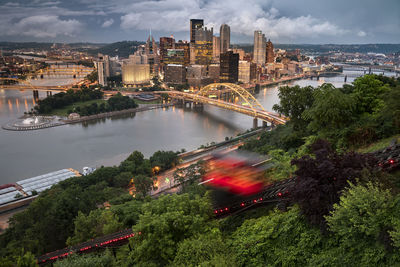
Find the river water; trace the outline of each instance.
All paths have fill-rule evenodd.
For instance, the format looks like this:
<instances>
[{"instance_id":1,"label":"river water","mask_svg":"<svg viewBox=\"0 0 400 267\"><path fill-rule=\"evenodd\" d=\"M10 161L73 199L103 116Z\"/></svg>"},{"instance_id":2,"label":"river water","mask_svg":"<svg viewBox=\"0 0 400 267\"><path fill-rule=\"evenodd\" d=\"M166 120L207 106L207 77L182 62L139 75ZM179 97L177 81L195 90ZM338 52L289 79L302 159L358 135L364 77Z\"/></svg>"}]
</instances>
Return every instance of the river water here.
<instances>
[{"instance_id":1,"label":"river water","mask_svg":"<svg viewBox=\"0 0 400 267\"><path fill-rule=\"evenodd\" d=\"M228 136L234 136L252 127L252 118L241 114L206 105L202 111L185 108L172 107L136 113L135 115L104 119L83 124L77 124L24 132L17 132L0 129L0 185L58 170L65 168L72 168L81 171L84 166L108 166L117 165L135 150L141 151L147 158L158 150L193 150L206 143L222 141ZM19 117L34 106L33 93L29 90L24 91L0 89L0 126ZM274 104L279 103L278 92L278 85L261 90L256 96L265 109L271 111ZM289 85L311 86L319 86L325 82L329 82L340 88L344 81L343 76L325 78L321 77L319 81L306 79L290 82ZM40 92L38 97L45 98L45 92ZM347 82L352 82L354 78L348 77Z\"/></svg>"}]
</instances>

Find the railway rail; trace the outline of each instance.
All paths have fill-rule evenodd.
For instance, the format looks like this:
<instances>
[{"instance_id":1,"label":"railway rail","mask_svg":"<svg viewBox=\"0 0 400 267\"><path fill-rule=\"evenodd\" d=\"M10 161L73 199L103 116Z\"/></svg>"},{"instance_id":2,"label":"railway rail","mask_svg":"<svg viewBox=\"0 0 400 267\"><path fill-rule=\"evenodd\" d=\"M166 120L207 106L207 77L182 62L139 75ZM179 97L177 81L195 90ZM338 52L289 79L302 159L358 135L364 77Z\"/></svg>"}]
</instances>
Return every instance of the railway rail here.
<instances>
[{"instance_id":1,"label":"railway rail","mask_svg":"<svg viewBox=\"0 0 400 267\"><path fill-rule=\"evenodd\" d=\"M246 198L237 199L228 204L221 206L215 206L213 209L214 215L216 219L221 218L240 213L249 209L255 208L270 203L275 203L289 200L291 188L295 185L295 178L290 178L267 186L259 193ZM38 257L37 260L40 265L51 263L59 259L64 258L72 254L87 253L99 250L100 249L116 247L128 243L130 238L141 233L133 233L132 229L126 229L115 233L90 240L74 246L68 247L45 254ZM390 172L398 170L400 166L400 144L395 144L387 148L368 154L373 156L376 160L378 168L385 171Z\"/></svg>"}]
</instances>

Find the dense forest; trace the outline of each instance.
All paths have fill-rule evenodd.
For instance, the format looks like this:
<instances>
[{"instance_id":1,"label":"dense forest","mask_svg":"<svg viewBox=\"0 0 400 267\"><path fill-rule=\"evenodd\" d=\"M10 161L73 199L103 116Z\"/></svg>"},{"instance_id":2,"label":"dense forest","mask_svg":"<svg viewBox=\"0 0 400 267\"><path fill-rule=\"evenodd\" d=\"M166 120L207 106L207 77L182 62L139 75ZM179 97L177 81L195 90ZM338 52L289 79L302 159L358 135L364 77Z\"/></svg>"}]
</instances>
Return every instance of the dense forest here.
<instances>
[{"instance_id":1,"label":"dense forest","mask_svg":"<svg viewBox=\"0 0 400 267\"><path fill-rule=\"evenodd\" d=\"M10 227L0 236L1 266L34 266L34 256L129 227L139 234L131 238L129 244L118 248L115 253L105 251L84 255L74 255L57 262L53 266L396 266L400 264L400 174L398 170L388 173L377 167L375 158L369 153L356 153L373 144L384 144L384 140L398 140L400 131L400 80L376 75L367 75L339 89L327 83L319 87L280 87L280 103L273 108L290 119L288 123L252 139L240 148L271 156L273 165L265 173L265 179L271 181L294 178L296 184L283 205L269 205L217 220L213 219L212 207L213 197L207 189L196 182L204 172L201 161L184 172L186 181L178 194L151 198L147 194L154 186L154 171L156 166L164 170L174 167L178 162L177 153L159 151L147 160L137 150L118 166L101 168L89 176L73 178L62 182L41 194L27 209L11 218ZM127 194L127 187L135 185L135 197ZM104 202L111 204L109 209L105 208ZM183 179L177 174L174 179Z\"/></svg>"}]
</instances>

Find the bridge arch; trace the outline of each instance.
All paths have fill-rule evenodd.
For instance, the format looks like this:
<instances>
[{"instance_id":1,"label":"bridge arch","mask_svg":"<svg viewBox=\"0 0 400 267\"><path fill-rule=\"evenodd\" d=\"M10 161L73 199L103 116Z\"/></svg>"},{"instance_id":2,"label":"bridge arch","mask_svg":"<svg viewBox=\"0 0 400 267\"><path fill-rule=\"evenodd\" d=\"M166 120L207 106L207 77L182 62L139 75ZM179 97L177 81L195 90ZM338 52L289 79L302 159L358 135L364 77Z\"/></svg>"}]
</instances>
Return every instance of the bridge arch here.
<instances>
[{"instance_id":1,"label":"bridge arch","mask_svg":"<svg viewBox=\"0 0 400 267\"><path fill-rule=\"evenodd\" d=\"M198 95L207 96L214 91L218 91L220 87L224 87L227 88L240 96L242 100L246 101L247 102L251 109L265 111L265 110L258 100L250 93L247 90L240 86L232 83L214 83L206 86L201 89L198 93Z\"/></svg>"}]
</instances>

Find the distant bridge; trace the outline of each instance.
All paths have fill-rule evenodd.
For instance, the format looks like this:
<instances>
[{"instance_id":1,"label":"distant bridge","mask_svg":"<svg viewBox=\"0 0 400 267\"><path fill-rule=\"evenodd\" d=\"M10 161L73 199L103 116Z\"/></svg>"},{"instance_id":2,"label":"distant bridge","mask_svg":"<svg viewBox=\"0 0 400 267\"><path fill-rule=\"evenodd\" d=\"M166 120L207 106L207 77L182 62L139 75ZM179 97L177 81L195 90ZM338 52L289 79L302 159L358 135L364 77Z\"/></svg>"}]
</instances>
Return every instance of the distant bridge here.
<instances>
[{"instance_id":1,"label":"distant bridge","mask_svg":"<svg viewBox=\"0 0 400 267\"><path fill-rule=\"evenodd\" d=\"M254 118L253 124L253 128L257 128L257 118L264 122L268 122L275 125L284 124L288 121L288 119L275 113L266 111L255 97L245 89L238 85L230 83L215 83L206 86L196 93L189 93L177 91L158 91L153 93L167 94L172 98L178 99L195 103L207 104L234 111L250 116ZM228 102L233 96L238 96L238 99L242 101L242 104ZM224 90L220 89L224 88Z\"/></svg>"},{"instance_id":2,"label":"distant bridge","mask_svg":"<svg viewBox=\"0 0 400 267\"><path fill-rule=\"evenodd\" d=\"M65 91L71 88L71 85L62 85L58 86L56 85L51 86L39 85L41 86L36 85L36 86L32 84L29 80L25 80L17 78L5 77L0 77L0 81L14 81L18 83L12 84L5 84L0 83L0 88L23 90L29 89L27 90L42 91Z\"/></svg>"}]
</instances>

